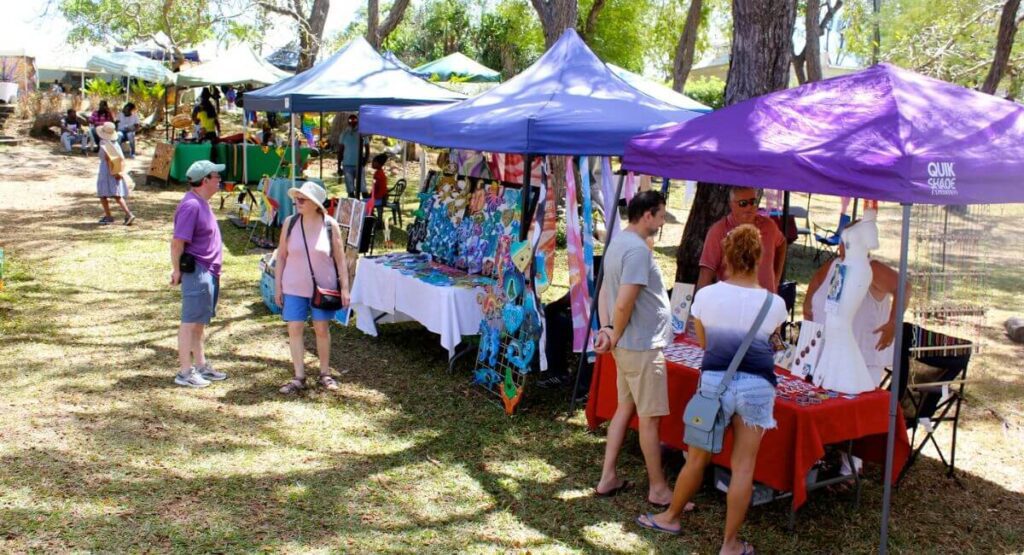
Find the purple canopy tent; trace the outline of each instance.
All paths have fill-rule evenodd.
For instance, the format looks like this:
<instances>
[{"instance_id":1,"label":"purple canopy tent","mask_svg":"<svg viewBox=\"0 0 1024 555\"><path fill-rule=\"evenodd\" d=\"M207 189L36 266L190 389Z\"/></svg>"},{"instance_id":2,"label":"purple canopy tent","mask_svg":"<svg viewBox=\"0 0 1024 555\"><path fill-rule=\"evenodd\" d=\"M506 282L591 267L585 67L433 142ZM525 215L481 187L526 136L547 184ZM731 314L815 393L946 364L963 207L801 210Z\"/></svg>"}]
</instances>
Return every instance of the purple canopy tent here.
<instances>
[{"instance_id":1,"label":"purple canopy tent","mask_svg":"<svg viewBox=\"0 0 1024 555\"><path fill-rule=\"evenodd\" d=\"M627 146L623 166L629 170L700 181L875 199L903 204L899 284L895 306L905 305L911 204L963 204L1024 202L1024 106L885 64L879 64L863 71L754 98L679 125L635 137ZM879 552L887 553L898 388L892 387ZM893 383L899 383L901 369L902 333L894 338ZM895 329L902 329L903 315L899 313Z\"/></svg>"}]
</instances>

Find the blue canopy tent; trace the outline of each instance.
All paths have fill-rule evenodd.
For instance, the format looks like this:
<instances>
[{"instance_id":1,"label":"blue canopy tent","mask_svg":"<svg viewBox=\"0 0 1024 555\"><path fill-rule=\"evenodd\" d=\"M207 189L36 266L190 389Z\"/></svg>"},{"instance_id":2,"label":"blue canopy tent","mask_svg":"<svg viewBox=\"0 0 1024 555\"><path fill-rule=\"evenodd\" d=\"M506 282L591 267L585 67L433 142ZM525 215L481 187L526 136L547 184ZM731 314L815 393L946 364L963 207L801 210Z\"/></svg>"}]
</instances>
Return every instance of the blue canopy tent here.
<instances>
[{"instance_id":1,"label":"blue canopy tent","mask_svg":"<svg viewBox=\"0 0 1024 555\"><path fill-rule=\"evenodd\" d=\"M361 109L361 130L365 133L379 134L429 145L494 152L548 155L622 155L629 139L641 130L650 130L698 117L699 113L667 104L641 92L614 75L589 49L574 30L568 29L559 40L536 62L517 76L494 88L477 96L454 104L416 107L366 106Z\"/></svg>"},{"instance_id":2,"label":"blue canopy tent","mask_svg":"<svg viewBox=\"0 0 1024 555\"><path fill-rule=\"evenodd\" d=\"M354 111L364 104L415 105L462 100L463 96L418 78L382 57L363 37L357 37L329 58L301 73L245 95L246 109L261 111L324 112Z\"/></svg>"},{"instance_id":3,"label":"blue canopy tent","mask_svg":"<svg viewBox=\"0 0 1024 555\"><path fill-rule=\"evenodd\" d=\"M465 82L499 82L501 77L499 72L485 66L459 52L455 52L446 56L419 66L411 71L424 78L429 79L436 75L440 81L449 81L454 76Z\"/></svg>"},{"instance_id":4,"label":"blue canopy tent","mask_svg":"<svg viewBox=\"0 0 1024 555\"><path fill-rule=\"evenodd\" d=\"M612 72L631 86L652 97L672 105L689 110L704 113L711 112L712 108L698 102L683 94L679 93L668 87L613 64L609 63L607 65Z\"/></svg>"},{"instance_id":5,"label":"blue canopy tent","mask_svg":"<svg viewBox=\"0 0 1024 555\"><path fill-rule=\"evenodd\" d=\"M605 156L622 155L632 133L639 129L655 129L697 117L699 113L670 105L641 92L614 75L586 45L574 29L567 29L556 43L536 62L517 76L479 95L451 105L419 107L366 106L360 110L362 132L389 136L435 146L507 153L524 154L523 224L520 228L520 240L525 239L528 230L531 160L534 155L588 155ZM595 318L597 298L595 294L589 313ZM605 241L610 241L616 229L610 226ZM596 270L598 285L603 277L600 265ZM620 177L616 198L621 196L623 181ZM589 325L584 343L589 342Z\"/></svg>"},{"instance_id":6,"label":"blue canopy tent","mask_svg":"<svg viewBox=\"0 0 1024 555\"><path fill-rule=\"evenodd\" d=\"M249 110L299 113L304 112L333 112L354 111L367 104L413 105L459 101L465 97L419 78L384 58L363 37L357 37L326 60L305 71L266 87L245 95L245 108ZM294 133L289 131L292 147L292 179L294 182ZM289 121L294 128L294 116ZM358 178L362 180L362 170Z\"/></svg>"}]
</instances>

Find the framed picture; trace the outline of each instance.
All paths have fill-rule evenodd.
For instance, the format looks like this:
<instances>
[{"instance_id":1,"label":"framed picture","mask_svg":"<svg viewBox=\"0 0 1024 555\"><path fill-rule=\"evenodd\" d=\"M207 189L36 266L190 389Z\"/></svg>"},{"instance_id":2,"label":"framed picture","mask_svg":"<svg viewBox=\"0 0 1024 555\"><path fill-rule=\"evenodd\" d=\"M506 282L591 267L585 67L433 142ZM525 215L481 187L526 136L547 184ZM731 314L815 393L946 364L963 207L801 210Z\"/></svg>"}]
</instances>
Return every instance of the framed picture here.
<instances>
[{"instance_id":1,"label":"framed picture","mask_svg":"<svg viewBox=\"0 0 1024 555\"><path fill-rule=\"evenodd\" d=\"M673 334L680 335L685 333L692 303L695 285L691 284L676 282L673 287L670 303L671 309Z\"/></svg>"},{"instance_id":2,"label":"framed picture","mask_svg":"<svg viewBox=\"0 0 1024 555\"><path fill-rule=\"evenodd\" d=\"M351 226L352 216L352 205L355 199L348 198L344 198L339 201L336 214L336 219L341 227L348 228Z\"/></svg>"},{"instance_id":3,"label":"framed picture","mask_svg":"<svg viewBox=\"0 0 1024 555\"><path fill-rule=\"evenodd\" d=\"M358 248L359 244L359 239L361 235L366 203L359 200L350 199L352 202L352 207L349 226L350 230L347 241L347 245Z\"/></svg>"}]
</instances>

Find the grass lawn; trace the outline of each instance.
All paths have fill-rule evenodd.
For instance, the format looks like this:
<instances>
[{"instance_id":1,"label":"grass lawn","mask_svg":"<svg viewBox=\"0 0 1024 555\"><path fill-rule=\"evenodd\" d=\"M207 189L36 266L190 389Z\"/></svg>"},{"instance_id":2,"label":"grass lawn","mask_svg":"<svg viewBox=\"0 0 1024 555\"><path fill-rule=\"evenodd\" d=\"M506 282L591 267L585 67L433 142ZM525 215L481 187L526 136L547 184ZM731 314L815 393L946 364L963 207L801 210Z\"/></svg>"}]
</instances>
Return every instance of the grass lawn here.
<instances>
[{"instance_id":1,"label":"grass lawn","mask_svg":"<svg viewBox=\"0 0 1024 555\"><path fill-rule=\"evenodd\" d=\"M708 487L697 496L698 510L686 519L683 537L656 536L638 528L631 519L648 510L641 488L610 500L592 497L603 454L603 431L590 433L581 412L567 417L564 394L529 389L520 413L510 419L469 386L468 363L449 376L438 337L413 324L386 326L375 340L351 328L333 327L332 366L347 370L337 396L315 391L287 399L275 391L290 375L285 326L264 308L258 293L257 255L221 212L225 249L222 299L206 343L210 359L231 378L200 391L173 386L180 294L167 285L171 215L185 188L140 186L131 201L140 221L133 228L95 226L100 211L93 196L96 159L54 155L51 144L31 141L2 153L20 162L0 167L0 245L7 253L6 289L0 293L0 546L0 552L297 552L406 553L717 552L725 510L725 496ZM999 338L997 318L1021 309L1020 242L1009 232L1014 248L994 249L1000 302L984 331L992 347L978 357L959 439L958 463L963 489L945 478L937 459L923 457L895 493L891 546L900 553L1024 551L1024 469L1021 350ZM742 535L764 553L867 553L877 549L881 488L878 468L870 468L859 507L849 494L818 492L800 512L795 531L786 529L789 506L784 502L751 509ZM672 276L672 247L678 242L686 212L678 193L658 252L665 276ZM645 485L642 460L633 435L620 461L624 476ZM805 251L792 268L805 277L813 268ZM883 242L890 247L895 211L889 208ZM406 224L415 196L406 194ZM1017 211L998 215L1019 222Z\"/></svg>"}]
</instances>

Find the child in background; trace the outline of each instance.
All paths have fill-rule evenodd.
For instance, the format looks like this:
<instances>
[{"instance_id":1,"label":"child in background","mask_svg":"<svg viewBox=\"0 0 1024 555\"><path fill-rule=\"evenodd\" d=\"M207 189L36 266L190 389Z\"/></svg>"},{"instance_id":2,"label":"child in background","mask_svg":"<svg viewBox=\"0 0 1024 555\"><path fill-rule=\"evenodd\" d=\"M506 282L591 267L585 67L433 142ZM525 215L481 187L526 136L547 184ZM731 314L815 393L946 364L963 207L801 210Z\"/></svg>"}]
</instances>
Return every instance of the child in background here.
<instances>
[{"instance_id":1,"label":"child in background","mask_svg":"<svg viewBox=\"0 0 1024 555\"><path fill-rule=\"evenodd\" d=\"M382 207L386 199L388 192L387 178L382 168L387 161L388 155L383 152L374 156L371 163L371 167L375 170L373 176L373 186L371 194L372 202L367 204L367 214L372 214L372 209Z\"/></svg>"}]
</instances>

